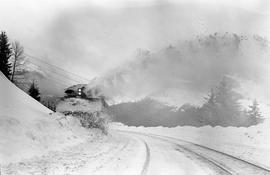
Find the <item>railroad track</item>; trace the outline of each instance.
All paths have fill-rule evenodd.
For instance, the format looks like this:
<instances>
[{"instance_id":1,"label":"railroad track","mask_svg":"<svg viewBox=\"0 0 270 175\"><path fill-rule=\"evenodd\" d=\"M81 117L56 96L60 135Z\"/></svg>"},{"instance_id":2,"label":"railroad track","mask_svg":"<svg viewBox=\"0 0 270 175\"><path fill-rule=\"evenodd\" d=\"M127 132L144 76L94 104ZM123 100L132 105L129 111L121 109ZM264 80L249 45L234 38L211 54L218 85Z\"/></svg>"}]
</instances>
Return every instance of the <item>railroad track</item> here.
<instances>
[{"instance_id":1,"label":"railroad track","mask_svg":"<svg viewBox=\"0 0 270 175\"><path fill-rule=\"evenodd\" d=\"M146 156L145 160L141 173L141 175L146 175L147 174L148 166L149 168L150 158L150 150L148 144L147 145L146 141L142 140L145 146L146 150Z\"/></svg>"},{"instance_id":2,"label":"railroad track","mask_svg":"<svg viewBox=\"0 0 270 175\"><path fill-rule=\"evenodd\" d=\"M180 139L171 137L152 134L147 134L130 131L120 131L123 132L140 135L141 136L152 137L150 138L158 139L176 146L176 150L188 155L188 157L197 157L197 160L208 162L209 166L210 166L219 170L220 174L231 175L270 175L270 169L267 168L248 161L223 152L194 143Z\"/></svg>"}]
</instances>

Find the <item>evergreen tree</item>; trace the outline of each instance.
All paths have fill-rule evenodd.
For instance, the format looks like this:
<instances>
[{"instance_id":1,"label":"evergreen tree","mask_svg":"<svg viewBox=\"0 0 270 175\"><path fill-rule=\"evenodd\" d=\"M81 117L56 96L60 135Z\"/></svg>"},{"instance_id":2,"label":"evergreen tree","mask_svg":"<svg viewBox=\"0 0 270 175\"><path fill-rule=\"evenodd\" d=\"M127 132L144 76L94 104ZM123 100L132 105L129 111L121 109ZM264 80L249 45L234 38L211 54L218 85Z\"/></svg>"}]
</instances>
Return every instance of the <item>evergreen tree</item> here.
<instances>
[{"instance_id":1,"label":"evergreen tree","mask_svg":"<svg viewBox=\"0 0 270 175\"><path fill-rule=\"evenodd\" d=\"M249 110L247 112L248 116L251 118L252 122L252 124L256 124L260 123L263 119L260 111L258 106L259 106L258 102L255 100L257 99L255 99L252 104L252 105L249 106Z\"/></svg>"},{"instance_id":2,"label":"evergreen tree","mask_svg":"<svg viewBox=\"0 0 270 175\"><path fill-rule=\"evenodd\" d=\"M35 85L34 81L33 81L30 87L28 93L29 91L29 95L38 101L40 101L40 95L39 88Z\"/></svg>"},{"instance_id":3,"label":"evergreen tree","mask_svg":"<svg viewBox=\"0 0 270 175\"><path fill-rule=\"evenodd\" d=\"M214 126L218 125L225 126L236 126L239 122L239 117L241 113L239 101L239 99L243 97L233 89L238 85L236 81L235 81L229 77L224 76L218 86L215 90L211 90L207 97L204 97L205 101L203 105L200 109L200 115L204 123L210 125Z\"/></svg>"},{"instance_id":4,"label":"evergreen tree","mask_svg":"<svg viewBox=\"0 0 270 175\"><path fill-rule=\"evenodd\" d=\"M200 113L201 111L201 115L203 122L204 123L208 125L214 125L214 126L218 124L217 117L217 110L216 95L213 89L211 89L211 90L207 97L204 97L205 102L201 108Z\"/></svg>"},{"instance_id":5,"label":"evergreen tree","mask_svg":"<svg viewBox=\"0 0 270 175\"><path fill-rule=\"evenodd\" d=\"M0 71L8 78L10 78L11 73L10 68L11 70L11 64L9 62L9 58L10 58L12 53L9 42L8 43L8 38L5 32L2 31L0 35Z\"/></svg>"},{"instance_id":6,"label":"evergreen tree","mask_svg":"<svg viewBox=\"0 0 270 175\"><path fill-rule=\"evenodd\" d=\"M216 98L216 102L218 106L218 116L222 123L226 125L233 125L238 121L237 117L239 117L241 111L240 110L240 105L238 101L241 97L241 95L234 91L233 88L234 88L233 83L234 83L233 80L227 77L223 77L223 79L222 80L217 88Z\"/></svg>"}]
</instances>

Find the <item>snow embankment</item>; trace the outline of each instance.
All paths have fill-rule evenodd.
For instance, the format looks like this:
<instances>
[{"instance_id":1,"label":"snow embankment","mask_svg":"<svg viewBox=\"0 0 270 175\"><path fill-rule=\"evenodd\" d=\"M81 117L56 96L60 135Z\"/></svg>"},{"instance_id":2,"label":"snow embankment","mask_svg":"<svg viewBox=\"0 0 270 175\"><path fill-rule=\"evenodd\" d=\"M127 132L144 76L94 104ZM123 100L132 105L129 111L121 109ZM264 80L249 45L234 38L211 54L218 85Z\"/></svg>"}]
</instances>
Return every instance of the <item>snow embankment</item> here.
<instances>
[{"instance_id":1,"label":"snow embankment","mask_svg":"<svg viewBox=\"0 0 270 175\"><path fill-rule=\"evenodd\" d=\"M270 119L266 119L264 122L258 125L245 128L246 127L216 127L206 126L197 128L189 126L171 128L161 127L140 127L126 126L120 123L115 123L111 125L111 128L116 129L147 133L155 134L160 135L178 138L195 143L232 155L256 164L270 169Z\"/></svg>"},{"instance_id":2,"label":"snow embankment","mask_svg":"<svg viewBox=\"0 0 270 175\"><path fill-rule=\"evenodd\" d=\"M79 127L78 121L70 117L66 117L56 114L50 115L51 111L19 89L14 85L0 72L0 149L0 164L6 164L11 162L18 161L35 156L44 154L52 150L61 149L65 147L74 145L82 142L87 138L81 135L86 135L87 131Z\"/></svg>"}]
</instances>

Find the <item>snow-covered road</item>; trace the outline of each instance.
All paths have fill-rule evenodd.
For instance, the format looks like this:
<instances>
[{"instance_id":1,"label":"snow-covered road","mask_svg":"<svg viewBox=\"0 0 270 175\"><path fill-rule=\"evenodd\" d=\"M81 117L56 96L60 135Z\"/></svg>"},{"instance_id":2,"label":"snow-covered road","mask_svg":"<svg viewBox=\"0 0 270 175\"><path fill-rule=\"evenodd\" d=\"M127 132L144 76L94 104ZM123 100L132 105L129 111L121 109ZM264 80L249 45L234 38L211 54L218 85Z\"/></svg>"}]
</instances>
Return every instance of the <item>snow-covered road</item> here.
<instances>
[{"instance_id":1,"label":"snow-covered road","mask_svg":"<svg viewBox=\"0 0 270 175\"><path fill-rule=\"evenodd\" d=\"M135 132L130 132L130 134L136 134L140 137L144 137L149 146L150 145L156 143L150 147L150 152L152 156L150 158L149 170L146 174L179 174L182 170L182 174L224 174L235 175L233 174L242 175L264 175L270 174L270 170L264 167L251 163L247 161L212 149L180 139L158 135L137 133ZM157 162L162 160L154 158L152 158L158 154L162 154L162 156L163 162ZM166 157L170 152L175 154L170 157L170 161L166 162ZM179 161L179 159L185 157L189 159L186 163ZM172 162L178 165L172 169L171 169ZM163 171L163 167L159 167L164 165L169 166ZM162 143L166 145L166 149L161 147ZM156 147L158 150L151 149ZM152 151L154 154L153 156Z\"/></svg>"},{"instance_id":2,"label":"snow-covered road","mask_svg":"<svg viewBox=\"0 0 270 175\"><path fill-rule=\"evenodd\" d=\"M2 174L75 174L77 175L90 174L121 175L119 174L140 175L152 174L155 175L163 174L192 175L211 175L218 174L257 175L270 174L270 171L261 167L232 156L189 142L178 139L162 136L126 131L120 131L114 130L109 138L93 141L89 141L65 150L53 152L43 157L37 157L17 163L13 163L6 166L2 167Z\"/></svg>"}]
</instances>

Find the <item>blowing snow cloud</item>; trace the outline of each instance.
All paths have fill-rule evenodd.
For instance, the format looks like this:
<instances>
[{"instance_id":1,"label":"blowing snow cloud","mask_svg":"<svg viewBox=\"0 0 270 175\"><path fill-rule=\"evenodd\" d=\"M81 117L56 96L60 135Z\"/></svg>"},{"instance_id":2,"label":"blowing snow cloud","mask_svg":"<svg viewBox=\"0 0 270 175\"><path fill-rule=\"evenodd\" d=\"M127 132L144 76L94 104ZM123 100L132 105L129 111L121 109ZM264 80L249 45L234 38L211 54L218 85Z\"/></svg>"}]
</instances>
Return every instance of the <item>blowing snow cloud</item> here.
<instances>
[{"instance_id":1,"label":"blowing snow cloud","mask_svg":"<svg viewBox=\"0 0 270 175\"><path fill-rule=\"evenodd\" d=\"M269 73L268 68L269 62L267 58L269 57L268 41L262 37L254 35L250 36L240 35L228 33L219 34L215 33L207 36L198 36L192 40L180 41L173 45L170 45L165 48L153 53L150 51L139 49L133 60L117 69L109 72L101 78L97 79L90 83L90 87L96 86L102 89L105 95L117 102L138 99L148 96L161 99L173 104L179 105L185 102L198 103L205 94L219 82L224 75L232 76L236 79L244 83L249 82L255 83L265 87L269 82L266 78Z\"/></svg>"}]
</instances>

